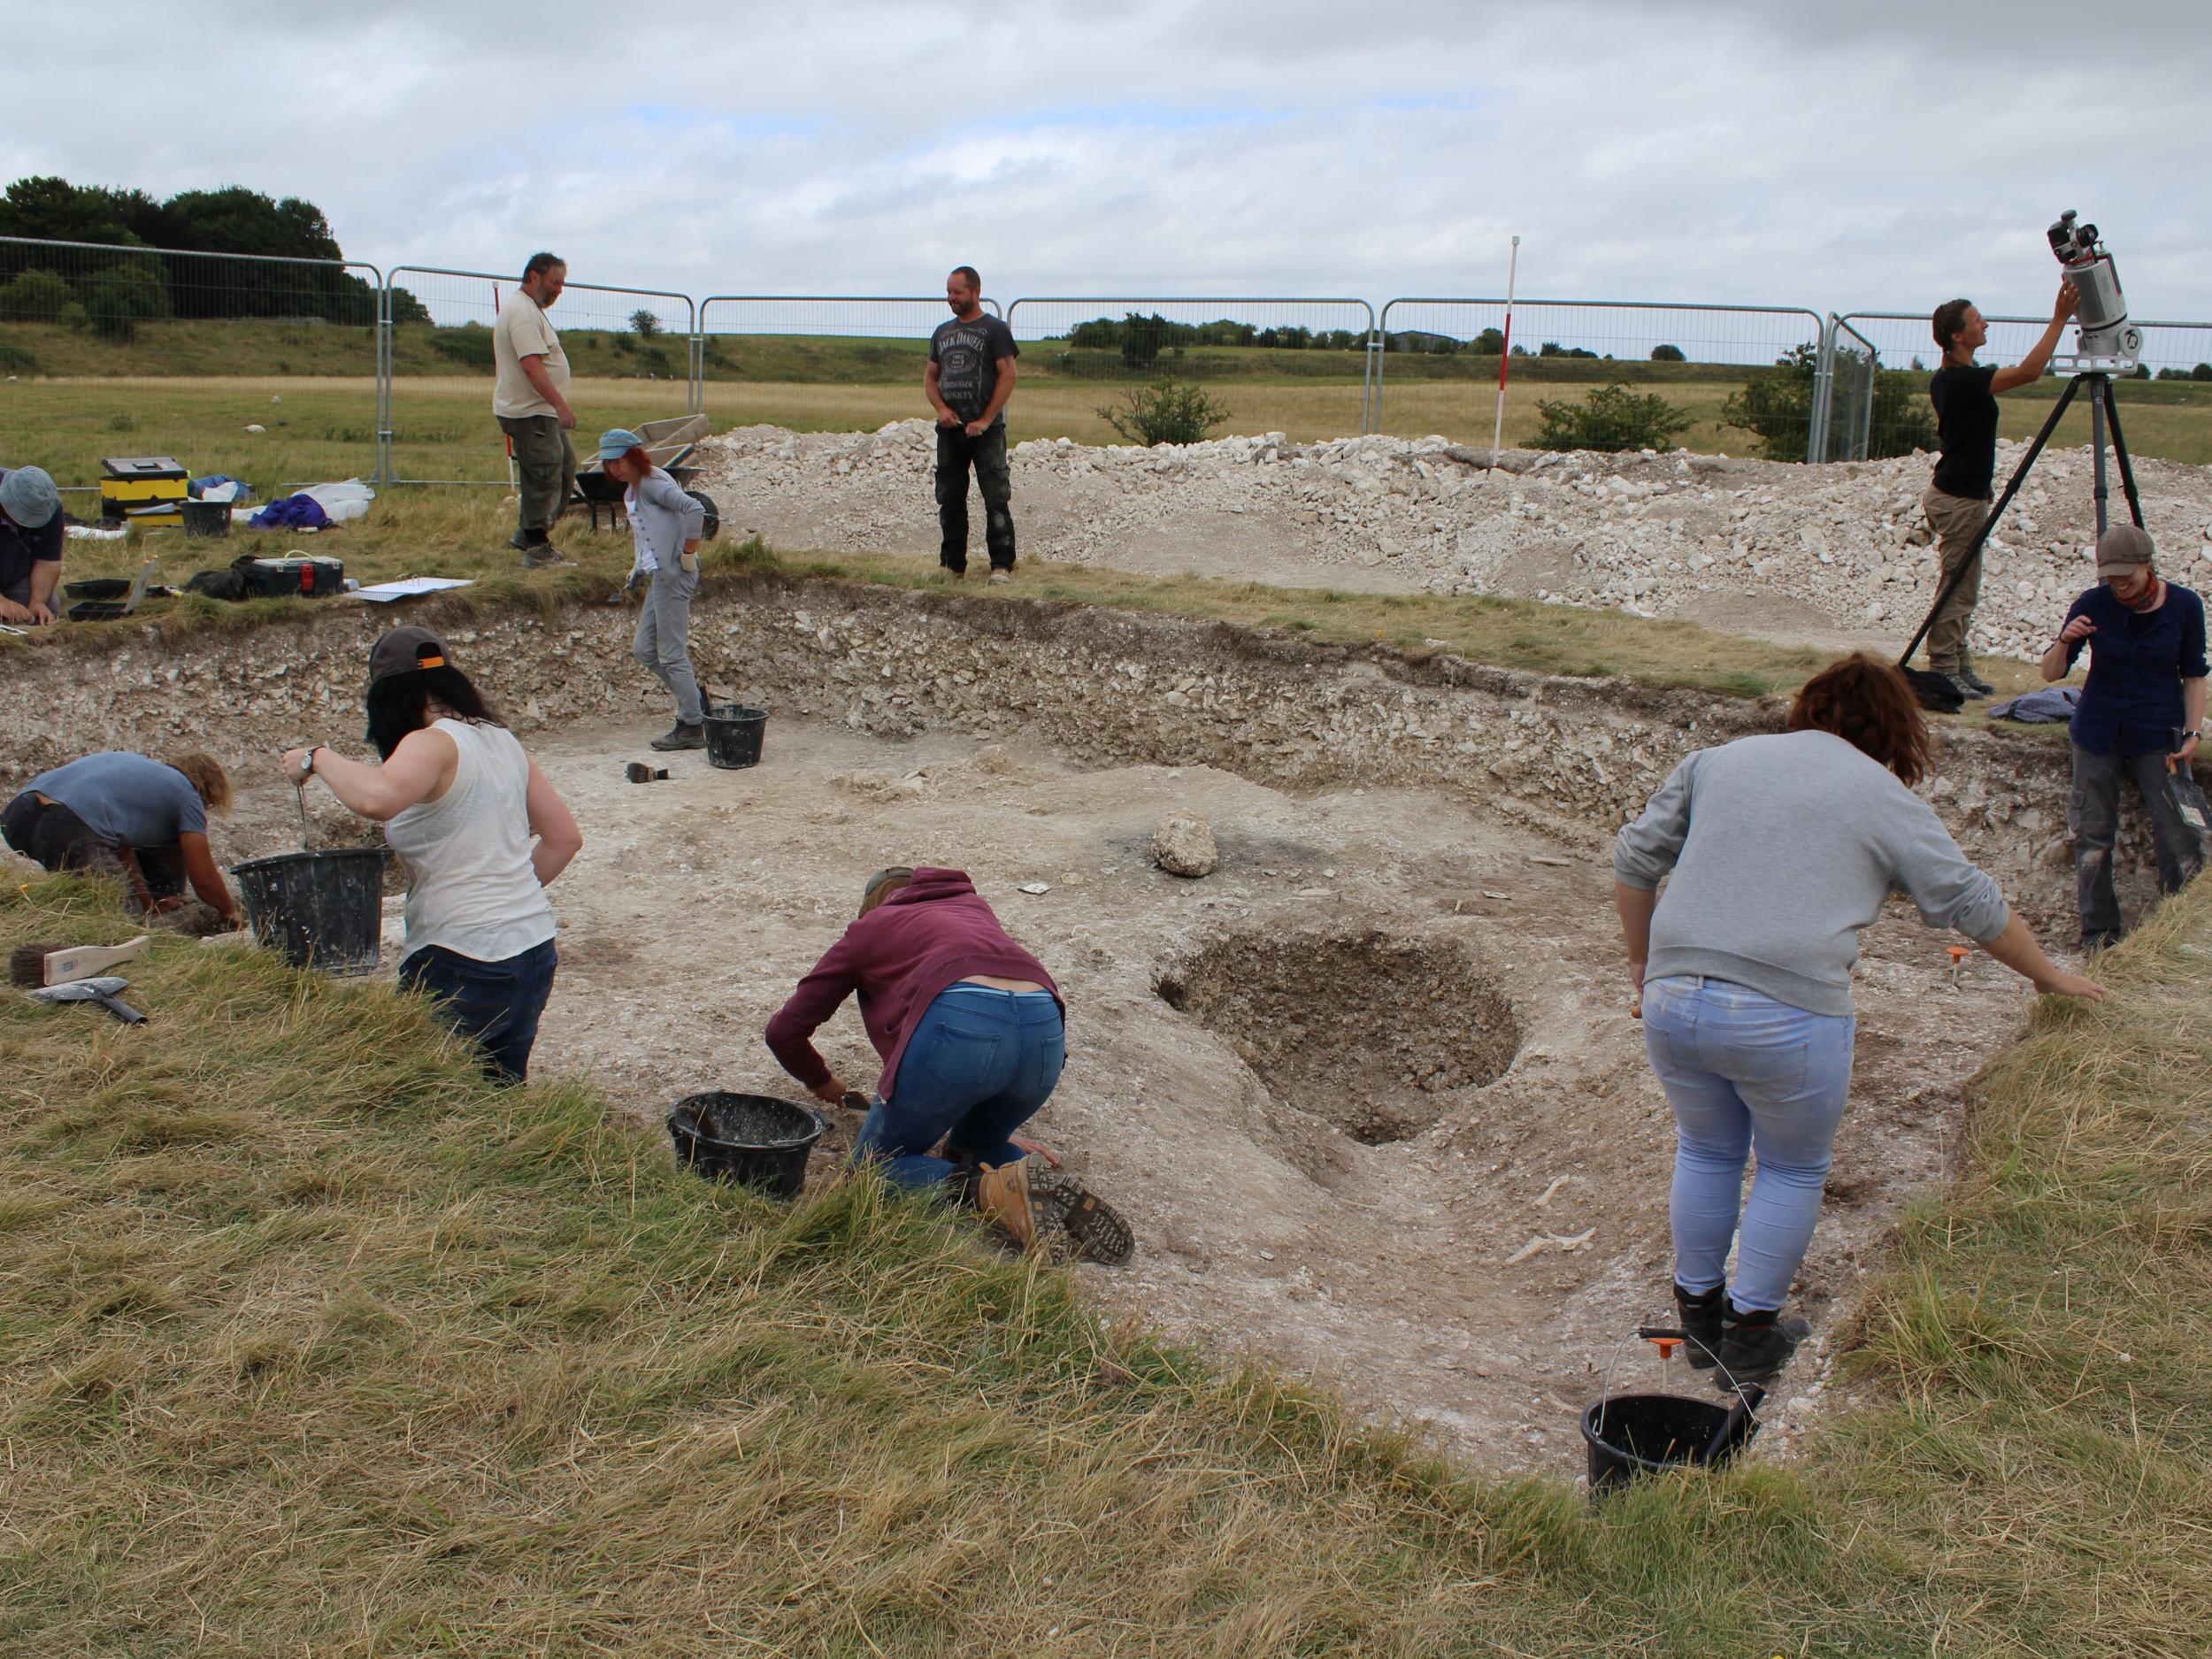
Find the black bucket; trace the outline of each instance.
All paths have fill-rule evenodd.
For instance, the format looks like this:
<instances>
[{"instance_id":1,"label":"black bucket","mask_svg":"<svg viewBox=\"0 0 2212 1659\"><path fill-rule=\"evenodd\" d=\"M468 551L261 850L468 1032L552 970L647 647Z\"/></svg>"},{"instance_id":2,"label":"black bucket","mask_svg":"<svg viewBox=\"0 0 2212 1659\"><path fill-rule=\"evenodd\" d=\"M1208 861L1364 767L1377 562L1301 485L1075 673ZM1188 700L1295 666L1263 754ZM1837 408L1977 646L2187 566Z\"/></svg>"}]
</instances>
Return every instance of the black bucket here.
<instances>
[{"instance_id":1,"label":"black bucket","mask_svg":"<svg viewBox=\"0 0 2212 1659\"><path fill-rule=\"evenodd\" d=\"M679 1159L706 1177L740 1181L773 1198L791 1199L801 1191L810 1151L827 1129L822 1117L807 1107L772 1097L718 1091L691 1095L677 1102L665 1120Z\"/></svg>"},{"instance_id":2,"label":"black bucket","mask_svg":"<svg viewBox=\"0 0 2212 1659\"><path fill-rule=\"evenodd\" d=\"M372 848L300 852L252 860L234 866L241 897L257 940L281 950L290 964L340 974L371 972L378 966L386 849Z\"/></svg>"},{"instance_id":3,"label":"black bucket","mask_svg":"<svg viewBox=\"0 0 2212 1659\"><path fill-rule=\"evenodd\" d=\"M188 499L180 503L184 533L188 538L222 538L230 535L233 520L233 507L228 501L209 501Z\"/></svg>"},{"instance_id":4,"label":"black bucket","mask_svg":"<svg viewBox=\"0 0 2212 1659\"><path fill-rule=\"evenodd\" d=\"M766 710L735 704L725 704L706 709L703 718L707 756L711 765L724 769L741 769L754 766L761 757Z\"/></svg>"},{"instance_id":5,"label":"black bucket","mask_svg":"<svg viewBox=\"0 0 2212 1659\"><path fill-rule=\"evenodd\" d=\"M1588 1448L1588 1485L1592 1494L1622 1486L1639 1476L1690 1465L1698 1459L1731 1414L1728 1405L1667 1394L1615 1395L1589 1406L1581 1417L1581 1432ZM1742 1444L1740 1440L1723 1455L1722 1462Z\"/></svg>"}]
</instances>

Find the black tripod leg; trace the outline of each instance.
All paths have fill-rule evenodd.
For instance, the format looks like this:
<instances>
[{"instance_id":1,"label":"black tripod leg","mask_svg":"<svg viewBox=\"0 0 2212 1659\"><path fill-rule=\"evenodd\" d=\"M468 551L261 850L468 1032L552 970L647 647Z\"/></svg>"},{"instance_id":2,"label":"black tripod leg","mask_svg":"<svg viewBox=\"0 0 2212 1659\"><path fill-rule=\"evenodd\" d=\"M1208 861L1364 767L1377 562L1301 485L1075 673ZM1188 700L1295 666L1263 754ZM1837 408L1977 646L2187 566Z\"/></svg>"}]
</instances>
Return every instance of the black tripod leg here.
<instances>
[{"instance_id":1,"label":"black tripod leg","mask_svg":"<svg viewBox=\"0 0 2212 1659\"><path fill-rule=\"evenodd\" d=\"M2108 378L2102 384L2104 404L2110 429L2112 443L2124 490L2134 525L2139 528L2144 526L2144 518L2131 459L2123 437L2117 407L2116 388Z\"/></svg>"},{"instance_id":2,"label":"black tripod leg","mask_svg":"<svg viewBox=\"0 0 2212 1659\"><path fill-rule=\"evenodd\" d=\"M1898 667L1906 667L1950 599L1979 562L1983 549L2002 514L2009 505L2087 375L2077 375L2068 382L2051 412L1979 530L1965 558L1939 591L1934 603L1899 659Z\"/></svg>"}]
</instances>

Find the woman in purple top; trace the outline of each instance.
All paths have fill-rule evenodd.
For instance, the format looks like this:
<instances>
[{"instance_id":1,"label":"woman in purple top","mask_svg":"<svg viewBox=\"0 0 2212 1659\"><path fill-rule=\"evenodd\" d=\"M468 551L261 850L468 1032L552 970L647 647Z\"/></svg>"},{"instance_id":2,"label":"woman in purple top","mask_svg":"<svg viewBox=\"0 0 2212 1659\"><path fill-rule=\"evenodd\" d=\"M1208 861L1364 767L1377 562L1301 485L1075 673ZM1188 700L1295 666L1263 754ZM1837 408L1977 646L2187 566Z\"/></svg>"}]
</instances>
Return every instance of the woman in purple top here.
<instances>
[{"instance_id":1,"label":"woman in purple top","mask_svg":"<svg viewBox=\"0 0 2212 1659\"><path fill-rule=\"evenodd\" d=\"M1064 1007L1043 965L1006 933L964 872L949 869L895 867L879 872L866 883L857 918L799 985L766 1028L765 1039L779 1062L819 1100L841 1104L848 1090L810 1040L849 995L856 995L868 1038L885 1063L853 1155L879 1164L887 1179L904 1188L972 1204L1023 1245L1115 1265L1128 1259L1133 1245L1126 1222L1069 1174L1035 1170L1016 1131L1041 1109L1059 1079L1064 1060Z\"/></svg>"},{"instance_id":2,"label":"woman in purple top","mask_svg":"<svg viewBox=\"0 0 2212 1659\"><path fill-rule=\"evenodd\" d=\"M2195 592L2163 580L2155 571L2152 538L2132 524L2115 524L2100 537L2097 551L2098 584L2076 599L2059 635L2040 658L2046 682L2064 679L2085 644L2093 659L2071 722L2072 784L2069 817L2073 836L2083 948L2094 950L2116 941L2123 928L2111 872L2123 772L2133 779L2149 816L2161 891L2172 894L2198 872L2203 859L2200 833L2185 823L2165 784L2168 773L2191 764L2198 749L2206 710L2207 663L2204 605Z\"/></svg>"}]
</instances>

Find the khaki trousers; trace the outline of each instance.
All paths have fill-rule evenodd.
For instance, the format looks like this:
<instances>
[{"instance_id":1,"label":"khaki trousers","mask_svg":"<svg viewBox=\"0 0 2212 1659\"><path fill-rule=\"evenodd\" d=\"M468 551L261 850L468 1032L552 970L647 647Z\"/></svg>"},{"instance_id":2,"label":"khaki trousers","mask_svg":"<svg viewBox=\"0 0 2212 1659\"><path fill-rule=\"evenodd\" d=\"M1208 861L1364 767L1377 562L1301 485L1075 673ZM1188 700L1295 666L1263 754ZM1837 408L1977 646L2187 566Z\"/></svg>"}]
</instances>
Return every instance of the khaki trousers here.
<instances>
[{"instance_id":1,"label":"khaki trousers","mask_svg":"<svg viewBox=\"0 0 2212 1659\"><path fill-rule=\"evenodd\" d=\"M1922 506L1936 538L1939 563L1939 590L1949 582L1964 561L1992 508L1989 501L1955 496L1931 487L1924 494ZM1983 561L1979 558L1933 622L1927 637L1926 650L1931 666L1939 673L1957 674L1968 665L1967 633L1978 596Z\"/></svg>"}]
</instances>

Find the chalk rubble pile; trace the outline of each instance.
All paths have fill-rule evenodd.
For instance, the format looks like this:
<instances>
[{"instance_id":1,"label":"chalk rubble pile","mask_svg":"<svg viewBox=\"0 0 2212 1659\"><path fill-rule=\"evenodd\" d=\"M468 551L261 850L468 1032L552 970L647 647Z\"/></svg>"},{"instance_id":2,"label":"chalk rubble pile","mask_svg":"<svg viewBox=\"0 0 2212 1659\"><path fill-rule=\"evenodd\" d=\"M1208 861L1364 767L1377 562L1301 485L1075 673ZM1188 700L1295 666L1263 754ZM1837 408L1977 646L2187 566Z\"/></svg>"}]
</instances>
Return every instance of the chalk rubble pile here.
<instances>
[{"instance_id":1,"label":"chalk rubble pile","mask_svg":"<svg viewBox=\"0 0 2212 1659\"><path fill-rule=\"evenodd\" d=\"M1495 593L1737 626L1730 602L1770 601L1755 611L1874 635L1909 634L1932 597L1937 569L1919 502L1932 462L1925 454L1822 467L1689 454L1504 451L1494 472L1488 452L1430 438L1365 437L1301 444L1277 433L1152 449L1039 439L1013 449L1015 498L1027 552L1061 560L1108 565L1128 536L1189 529L1194 571L1245 576L1225 548L1265 544L1274 580L1286 556L1322 587L1348 567L1375 573L1361 581L1449 595ZM917 419L860 434L799 434L768 427L741 428L704 447L711 489L737 506L734 521L803 522L813 546L874 548L929 529L933 427ZM2037 655L2092 574L2091 470L2086 448L2045 453L1987 552L1975 643L1984 654ZM2170 577L2212 587L2212 468L2150 459L2138 464L2146 513ZM2000 443L1997 478L2008 478L2024 446ZM2125 511L2115 477L2112 511Z\"/></svg>"}]
</instances>

